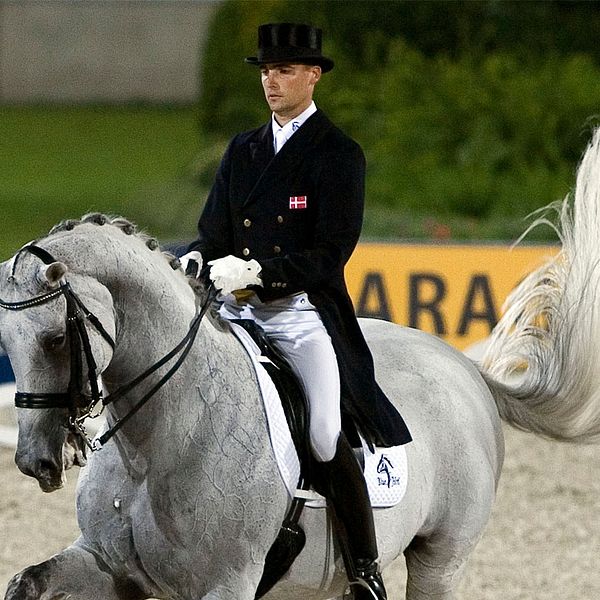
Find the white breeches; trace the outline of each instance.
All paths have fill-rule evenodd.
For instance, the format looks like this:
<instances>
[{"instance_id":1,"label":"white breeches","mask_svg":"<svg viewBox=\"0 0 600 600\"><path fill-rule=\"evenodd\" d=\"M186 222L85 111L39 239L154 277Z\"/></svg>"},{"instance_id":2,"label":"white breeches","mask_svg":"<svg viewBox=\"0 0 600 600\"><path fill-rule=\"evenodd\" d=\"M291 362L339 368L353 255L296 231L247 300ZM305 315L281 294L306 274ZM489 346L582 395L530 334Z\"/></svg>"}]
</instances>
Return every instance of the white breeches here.
<instances>
[{"instance_id":1,"label":"white breeches","mask_svg":"<svg viewBox=\"0 0 600 600\"><path fill-rule=\"evenodd\" d=\"M268 337L287 359L304 389L309 406L309 431L312 450L317 460L324 462L333 459L341 429L340 398L340 385L338 364L331 340L315 307L310 302L306 294L302 293L263 303L255 294L239 305L232 295L225 296L219 312L224 319L251 319L261 326Z\"/></svg>"}]
</instances>

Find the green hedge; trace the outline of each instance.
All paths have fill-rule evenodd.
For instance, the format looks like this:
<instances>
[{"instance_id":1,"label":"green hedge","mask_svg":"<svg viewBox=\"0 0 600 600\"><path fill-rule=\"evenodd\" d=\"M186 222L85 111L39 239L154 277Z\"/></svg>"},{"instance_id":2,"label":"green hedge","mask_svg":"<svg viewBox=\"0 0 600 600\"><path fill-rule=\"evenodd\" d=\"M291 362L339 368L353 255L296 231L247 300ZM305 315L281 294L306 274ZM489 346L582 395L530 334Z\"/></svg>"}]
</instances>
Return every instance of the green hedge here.
<instances>
[{"instance_id":1,"label":"green hedge","mask_svg":"<svg viewBox=\"0 0 600 600\"><path fill-rule=\"evenodd\" d=\"M195 235L197 217L206 191L193 175L197 171L214 171L223 147L209 147L197 136L197 110L191 107L79 106L44 106L14 107L0 106L0 203L3 225L0 241L0 259L10 256L23 244L46 233L55 224L64 219L77 218L87 211L99 211L126 216L163 241L189 239Z\"/></svg>"},{"instance_id":2,"label":"green hedge","mask_svg":"<svg viewBox=\"0 0 600 600\"><path fill-rule=\"evenodd\" d=\"M600 70L591 53L546 52L547 38L539 54L526 55L523 49L476 52L461 41L460 52L428 52L394 31L394 15L406 14L407 2L290 2L286 0L266 0L262 3L226 1L218 12L205 53L203 91L200 101L200 122L204 131L224 137L261 124L267 117L257 69L243 63L243 57L256 51L256 26L271 20L306 20L324 27L324 53L335 58L336 68L319 83L315 97L318 105L363 146L368 160L367 186L369 207L377 213L395 213L386 235L429 236L427 225L410 226L406 233L403 221L429 222L432 216L448 224L450 237L497 236L499 230L512 237L524 228L520 219L534 209L565 196L573 182L575 167L588 140L600 106ZM473 3L473 18L485 3ZM502 220L504 227L488 226Z\"/></svg>"},{"instance_id":3,"label":"green hedge","mask_svg":"<svg viewBox=\"0 0 600 600\"><path fill-rule=\"evenodd\" d=\"M522 214L565 195L572 181L573 170L588 139L594 113L600 106L600 69L585 56L560 57L535 65L522 65L510 55L493 54L477 65L466 59L452 62L445 58L427 59L398 41L383 76L374 76L341 93L333 86L324 89L321 99L331 113L347 115L346 128L362 143L369 160L369 188L372 201L390 207L400 206L441 215L455 214L476 218Z\"/></svg>"}]
</instances>

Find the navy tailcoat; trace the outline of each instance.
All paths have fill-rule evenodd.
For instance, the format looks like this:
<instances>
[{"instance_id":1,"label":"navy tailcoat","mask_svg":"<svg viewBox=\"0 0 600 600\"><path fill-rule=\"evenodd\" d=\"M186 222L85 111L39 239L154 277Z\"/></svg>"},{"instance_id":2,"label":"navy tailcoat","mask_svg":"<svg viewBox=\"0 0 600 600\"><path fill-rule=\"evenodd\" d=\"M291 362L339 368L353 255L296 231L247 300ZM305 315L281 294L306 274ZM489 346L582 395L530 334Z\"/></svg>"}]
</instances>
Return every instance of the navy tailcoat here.
<instances>
[{"instance_id":1,"label":"navy tailcoat","mask_svg":"<svg viewBox=\"0 0 600 600\"><path fill-rule=\"evenodd\" d=\"M304 291L317 309L332 340L340 369L343 419L350 417L368 441L383 446L403 444L411 439L405 423L375 382L373 360L357 321L344 279L344 268L358 241L362 226L364 203L365 158L360 146L335 126L320 109L316 111L294 134L278 153L274 155L271 123L234 137L226 150L198 224L199 238L188 247L202 253L204 263L230 254L245 259L255 259L260 263L263 286L253 288L262 301L266 301Z\"/></svg>"}]
</instances>

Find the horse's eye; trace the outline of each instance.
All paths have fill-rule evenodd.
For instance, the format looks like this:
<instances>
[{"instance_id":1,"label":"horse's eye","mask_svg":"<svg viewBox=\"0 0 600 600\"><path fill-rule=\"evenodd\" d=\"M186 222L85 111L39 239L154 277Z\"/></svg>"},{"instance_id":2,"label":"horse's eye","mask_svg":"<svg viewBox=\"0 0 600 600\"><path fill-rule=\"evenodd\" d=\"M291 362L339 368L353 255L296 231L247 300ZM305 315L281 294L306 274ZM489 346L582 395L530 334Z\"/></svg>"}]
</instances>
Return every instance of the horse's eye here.
<instances>
[{"instance_id":1,"label":"horse's eye","mask_svg":"<svg viewBox=\"0 0 600 600\"><path fill-rule=\"evenodd\" d=\"M48 350L52 351L56 351L60 350L64 347L66 340L66 336L64 333L61 333L50 336L45 340L44 345Z\"/></svg>"}]
</instances>

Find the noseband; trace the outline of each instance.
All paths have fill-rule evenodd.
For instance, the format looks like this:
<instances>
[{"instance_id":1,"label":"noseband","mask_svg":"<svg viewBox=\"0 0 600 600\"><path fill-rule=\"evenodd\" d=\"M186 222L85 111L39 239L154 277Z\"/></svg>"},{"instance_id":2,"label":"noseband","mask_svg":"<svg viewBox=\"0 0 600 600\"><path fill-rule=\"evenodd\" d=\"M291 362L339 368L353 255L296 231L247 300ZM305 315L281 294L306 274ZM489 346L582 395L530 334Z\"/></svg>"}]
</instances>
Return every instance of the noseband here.
<instances>
[{"instance_id":1,"label":"noseband","mask_svg":"<svg viewBox=\"0 0 600 600\"><path fill-rule=\"evenodd\" d=\"M67 392L45 393L15 392L15 407L37 409L64 408L69 410L69 429L80 435L86 444L92 451L99 450L122 426L131 417L166 383L180 366L189 352L198 330L200 322L216 294L212 285L200 311L194 318L186 335L176 347L135 379L119 388L105 398L98 386L97 369L85 323L88 320L96 330L114 351L115 343L97 317L88 310L66 280L58 288L23 301L9 302L0 299L0 308L12 311L20 311L45 304L61 296L66 298L66 334L69 342L70 360L70 377ZM179 353L179 358L169 370L122 418L118 420L100 437L92 441L88 436L83 426L83 421L90 416L96 407L101 403L103 407L122 397L171 359ZM57 262L49 252L32 243L21 248L15 257L9 279L13 281L16 263L21 254L26 251L34 255L48 265ZM87 378L91 393L89 397L83 393L83 375L82 355L87 365Z\"/></svg>"}]
</instances>

